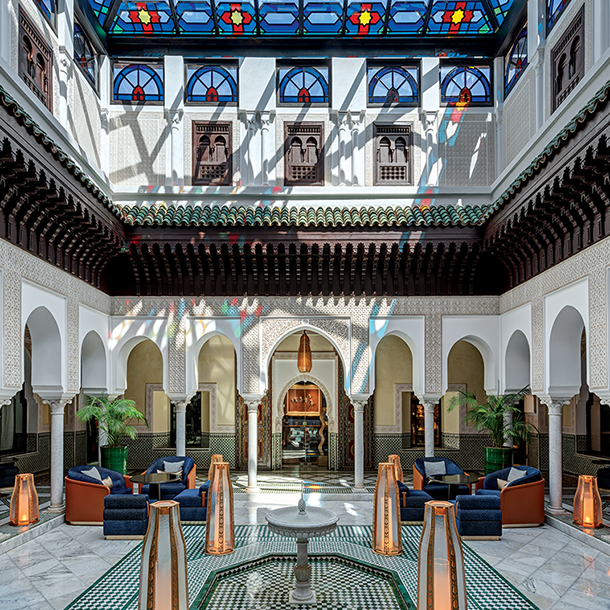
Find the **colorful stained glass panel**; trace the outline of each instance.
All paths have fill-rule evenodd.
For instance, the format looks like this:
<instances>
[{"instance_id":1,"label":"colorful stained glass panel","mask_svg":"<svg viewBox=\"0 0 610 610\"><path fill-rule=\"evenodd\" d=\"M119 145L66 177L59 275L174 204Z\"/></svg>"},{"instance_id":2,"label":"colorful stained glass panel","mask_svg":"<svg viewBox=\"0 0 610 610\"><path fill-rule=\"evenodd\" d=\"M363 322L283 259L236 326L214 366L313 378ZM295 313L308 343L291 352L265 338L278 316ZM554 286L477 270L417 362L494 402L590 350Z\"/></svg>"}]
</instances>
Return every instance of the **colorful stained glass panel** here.
<instances>
[{"instance_id":1,"label":"colorful stained glass panel","mask_svg":"<svg viewBox=\"0 0 610 610\"><path fill-rule=\"evenodd\" d=\"M318 104L328 103L329 99L328 76L328 67L321 66L317 68L309 67L280 68L278 72L279 82L279 102L285 104L297 105Z\"/></svg>"},{"instance_id":2,"label":"colorful stained glass panel","mask_svg":"<svg viewBox=\"0 0 610 610\"><path fill-rule=\"evenodd\" d=\"M165 34L174 32L174 23L171 17L171 10L168 4L164 2L122 2L112 27L110 31L114 34L126 34L141 33L149 35L154 34Z\"/></svg>"},{"instance_id":3,"label":"colorful stained glass panel","mask_svg":"<svg viewBox=\"0 0 610 610\"><path fill-rule=\"evenodd\" d=\"M299 13L298 2L285 1L279 0L259 0L260 29L262 34L271 35L288 35L297 33L299 26Z\"/></svg>"},{"instance_id":4,"label":"colorful stained glass panel","mask_svg":"<svg viewBox=\"0 0 610 610\"><path fill-rule=\"evenodd\" d=\"M100 24L103 25L107 15L110 8L113 3L113 0L89 0L89 2L93 12L97 18Z\"/></svg>"},{"instance_id":5,"label":"colorful stained glass panel","mask_svg":"<svg viewBox=\"0 0 610 610\"><path fill-rule=\"evenodd\" d=\"M368 101L370 105L382 105L386 106L401 105L417 105L418 101L418 68L414 67L392 66L386 67L368 67L369 90Z\"/></svg>"},{"instance_id":6,"label":"colorful stained glass panel","mask_svg":"<svg viewBox=\"0 0 610 610\"><path fill-rule=\"evenodd\" d=\"M176 14L178 19L178 24L181 33L190 34L200 33L207 34L213 33L214 29L214 23L211 4L207 1L177 1L175 5Z\"/></svg>"},{"instance_id":7,"label":"colorful stained glass panel","mask_svg":"<svg viewBox=\"0 0 610 610\"><path fill-rule=\"evenodd\" d=\"M236 35L251 34L255 33L256 26L254 5L247 2L236 3L228 2L216 2L216 10L219 33L225 35Z\"/></svg>"},{"instance_id":8,"label":"colorful stained glass panel","mask_svg":"<svg viewBox=\"0 0 610 610\"><path fill-rule=\"evenodd\" d=\"M514 1L515 0L488 0L491 7L498 22L499 27L503 23Z\"/></svg>"},{"instance_id":9,"label":"colorful stained glass panel","mask_svg":"<svg viewBox=\"0 0 610 610\"><path fill-rule=\"evenodd\" d=\"M205 104L224 104L237 102L237 67L209 66L198 67L190 65L187 69L187 102Z\"/></svg>"},{"instance_id":10,"label":"colorful stained glass panel","mask_svg":"<svg viewBox=\"0 0 610 610\"><path fill-rule=\"evenodd\" d=\"M339 34L342 28L342 20L343 10L341 4L331 2L327 3L321 2L305 2L303 14L304 14L304 33L312 35L320 34L323 35L334 35Z\"/></svg>"},{"instance_id":11,"label":"colorful stained glass panel","mask_svg":"<svg viewBox=\"0 0 610 610\"><path fill-rule=\"evenodd\" d=\"M392 34L399 35L420 33L423 29L425 18L428 8L428 0L406 1L390 0L391 3L387 28L387 34Z\"/></svg>"},{"instance_id":12,"label":"colorful stained glass panel","mask_svg":"<svg viewBox=\"0 0 610 610\"><path fill-rule=\"evenodd\" d=\"M481 1L463 0L441 0L435 2L432 8L428 29L428 34L489 34L493 32Z\"/></svg>"},{"instance_id":13,"label":"colorful stained glass panel","mask_svg":"<svg viewBox=\"0 0 610 610\"><path fill-rule=\"evenodd\" d=\"M519 34L510 51L506 60L505 83L505 97L510 92L521 76L527 66L528 60L527 35L527 27L525 26Z\"/></svg>"},{"instance_id":14,"label":"colorful stained glass panel","mask_svg":"<svg viewBox=\"0 0 610 610\"><path fill-rule=\"evenodd\" d=\"M155 102L163 102L163 67L160 65L138 64L124 64L116 62L113 66L113 100L120 101L138 103Z\"/></svg>"},{"instance_id":15,"label":"colorful stained glass panel","mask_svg":"<svg viewBox=\"0 0 610 610\"><path fill-rule=\"evenodd\" d=\"M571 1L569 0L547 0L547 29L550 31L554 26L562 13Z\"/></svg>"},{"instance_id":16,"label":"colorful stained glass panel","mask_svg":"<svg viewBox=\"0 0 610 610\"><path fill-rule=\"evenodd\" d=\"M491 77L491 65L473 66L461 66L441 65L440 75L441 81L441 103L463 107L475 105L488 105L492 103Z\"/></svg>"},{"instance_id":17,"label":"colorful stained glass panel","mask_svg":"<svg viewBox=\"0 0 610 610\"><path fill-rule=\"evenodd\" d=\"M86 34L79 24L74 23L74 37L73 41L74 51L74 59L94 87L97 85L97 59L92 46Z\"/></svg>"},{"instance_id":18,"label":"colorful stained glass panel","mask_svg":"<svg viewBox=\"0 0 610 610\"><path fill-rule=\"evenodd\" d=\"M53 24L55 24L56 6L54 0L36 0L37 5L46 18Z\"/></svg>"},{"instance_id":19,"label":"colorful stained glass panel","mask_svg":"<svg viewBox=\"0 0 610 610\"><path fill-rule=\"evenodd\" d=\"M353 2L349 3L347 8L346 29L347 34L362 36L370 34L377 34L381 32L384 26L385 16L386 12L387 0L380 2Z\"/></svg>"}]
</instances>

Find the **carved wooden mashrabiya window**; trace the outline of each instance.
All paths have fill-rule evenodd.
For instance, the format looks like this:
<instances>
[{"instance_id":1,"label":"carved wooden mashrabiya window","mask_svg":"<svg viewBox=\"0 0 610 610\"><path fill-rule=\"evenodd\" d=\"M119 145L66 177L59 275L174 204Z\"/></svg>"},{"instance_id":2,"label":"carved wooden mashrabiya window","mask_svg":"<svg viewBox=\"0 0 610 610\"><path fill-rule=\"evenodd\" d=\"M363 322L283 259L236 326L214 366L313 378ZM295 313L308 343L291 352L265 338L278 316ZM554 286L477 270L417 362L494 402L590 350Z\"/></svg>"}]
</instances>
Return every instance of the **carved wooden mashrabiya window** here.
<instances>
[{"instance_id":1,"label":"carved wooden mashrabiya window","mask_svg":"<svg viewBox=\"0 0 610 610\"><path fill-rule=\"evenodd\" d=\"M324 185L324 158L323 125L314 123L285 124L285 185L289 186L296 185Z\"/></svg>"},{"instance_id":2,"label":"carved wooden mashrabiya window","mask_svg":"<svg viewBox=\"0 0 610 610\"><path fill-rule=\"evenodd\" d=\"M554 112L563 102L578 84L584 75L584 4L579 13L552 50L551 59L553 83L552 108Z\"/></svg>"},{"instance_id":3,"label":"carved wooden mashrabiya window","mask_svg":"<svg viewBox=\"0 0 610 610\"><path fill-rule=\"evenodd\" d=\"M230 122L225 123L203 122L193 121L193 185L230 185L232 181L232 141L231 136L232 126Z\"/></svg>"},{"instance_id":4,"label":"carved wooden mashrabiya window","mask_svg":"<svg viewBox=\"0 0 610 610\"><path fill-rule=\"evenodd\" d=\"M20 23L19 34L20 38L19 51L19 74L22 79L32 91L48 109L52 111L52 55L50 49L39 32L27 17L22 9L20 9Z\"/></svg>"},{"instance_id":5,"label":"carved wooden mashrabiya window","mask_svg":"<svg viewBox=\"0 0 610 610\"><path fill-rule=\"evenodd\" d=\"M411 125L379 125L375 124L375 185L381 185L385 184L408 185L412 184L411 169Z\"/></svg>"}]
</instances>

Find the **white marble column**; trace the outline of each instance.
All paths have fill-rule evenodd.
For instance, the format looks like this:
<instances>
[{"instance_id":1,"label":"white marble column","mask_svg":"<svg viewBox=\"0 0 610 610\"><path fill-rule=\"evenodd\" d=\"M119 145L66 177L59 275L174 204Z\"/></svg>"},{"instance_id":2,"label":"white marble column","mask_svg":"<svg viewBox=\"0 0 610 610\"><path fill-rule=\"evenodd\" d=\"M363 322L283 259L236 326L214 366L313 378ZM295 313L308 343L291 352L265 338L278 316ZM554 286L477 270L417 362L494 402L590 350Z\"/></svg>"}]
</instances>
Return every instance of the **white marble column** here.
<instances>
[{"instance_id":1,"label":"white marble column","mask_svg":"<svg viewBox=\"0 0 610 610\"><path fill-rule=\"evenodd\" d=\"M354 408L354 473L355 479L354 490L360 491L364 490L364 410L368 400L352 400L352 404Z\"/></svg>"},{"instance_id":2,"label":"white marble column","mask_svg":"<svg viewBox=\"0 0 610 610\"><path fill-rule=\"evenodd\" d=\"M424 422L425 446L424 453L425 457L434 457L435 450L434 437L434 410L438 401L434 399L430 400L421 401L424 407Z\"/></svg>"},{"instance_id":3,"label":"white marble column","mask_svg":"<svg viewBox=\"0 0 610 610\"><path fill-rule=\"evenodd\" d=\"M362 144L363 139L362 136L361 131L363 124L363 117L356 116L352 115L351 120L351 184L354 186L364 186L364 161L363 157L364 151Z\"/></svg>"},{"instance_id":4,"label":"white marble column","mask_svg":"<svg viewBox=\"0 0 610 610\"><path fill-rule=\"evenodd\" d=\"M263 397L261 396L255 398L243 399L247 406L248 414L248 485L245 492L254 493L261 491L258 487L257 480L258 443L257 441L258 423L258 408Z\"/></svg>"},{"instance_id":5,"label":"white marble column","mask_svg":"<svg viewBox=\"0 0 610 610\"><path fill-rule=\"evenodd\" d=\"M186 397L186 398L174 401L175 408L176 440L176 456L186 456L186 408L190 401L190 397Z\"/></svg>"},{"instance_id":6,"label":"white marble column","mask_svg":"<svg viewBox=\"0 0 610 610\"><path fill-rule=\"evenodd\" d=\"M438 167L438 152L437 121L438 111L421 110L421 118L424 129L424 136L425 144L423 144L425 151L425 166L422 178L425 180L425 186L437 186L439 172Z\"/></svg>"},{"instance_id":7,"label":"white marble column","mask_svg":"<svg viewBox=\"0 0 610 610\"><path fill-rule=\"evenodd\" d=\"M563 406L570 401L570 397L561 397L542 395L539 399L547 406L548 410L549 448L549 486L550 504L547 510L552 514L561 514L565 512L562 506L562 422Z\"/></svg>"},{"instance_id":8,"label":"white marble column","mask_svg":"<svg viewBox=\"0 0 610 610\"><path fill-rule=\"evenodd\" d=\"M274 117L272 112L261 114L260 124L261 126L261 177L263 186L267 186L271 185L272 166L274 155L273 141L271 127Z\"/></svg>"},{"instance_id":9,"label":"white marble column","mask_svg":"<svg viewBox=\"0 0 610 610\"><path fill-rule=\"evenodd\" d=\"M350 132L349 123L349 113L340 113L338 116L339 142L339 186L345 186L350 184L349 151Z\"/></svg>"},{"instance_id":10,"label":"white marble column","mask_svg":"<svg viewBox=\"0 0 610 610\"><path fill-rule=\"evenodd\" d=\"M56 399L45 400L50 407L51 413L51 466L50 471L51 477L51 499L49 512L63 512L64 508L63 493L64 465L64 414L65 406L72 398L60 398Z\"/></svg>"}]
</instances>

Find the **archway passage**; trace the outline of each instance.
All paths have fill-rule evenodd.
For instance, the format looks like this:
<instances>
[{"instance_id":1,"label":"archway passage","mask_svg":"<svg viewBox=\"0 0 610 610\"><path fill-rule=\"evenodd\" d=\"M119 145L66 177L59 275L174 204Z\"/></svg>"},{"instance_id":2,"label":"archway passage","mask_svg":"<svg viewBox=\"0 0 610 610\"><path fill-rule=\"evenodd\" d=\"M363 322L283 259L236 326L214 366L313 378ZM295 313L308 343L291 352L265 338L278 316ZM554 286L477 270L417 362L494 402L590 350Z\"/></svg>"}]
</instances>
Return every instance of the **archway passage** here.
<instances>
[{"instance_id":1,"label":"archway passage","mask_svg":"<svg viewBox=\"0 0 610 610\"><path fill-rule=\"evenodd\" d=\"M302 381L292 386L285 395L284 401L282 423L282 466L319 466L324 468L328 467L328 431L327 402L321 389L315 384Z\"/></svg>"}]
</instances>

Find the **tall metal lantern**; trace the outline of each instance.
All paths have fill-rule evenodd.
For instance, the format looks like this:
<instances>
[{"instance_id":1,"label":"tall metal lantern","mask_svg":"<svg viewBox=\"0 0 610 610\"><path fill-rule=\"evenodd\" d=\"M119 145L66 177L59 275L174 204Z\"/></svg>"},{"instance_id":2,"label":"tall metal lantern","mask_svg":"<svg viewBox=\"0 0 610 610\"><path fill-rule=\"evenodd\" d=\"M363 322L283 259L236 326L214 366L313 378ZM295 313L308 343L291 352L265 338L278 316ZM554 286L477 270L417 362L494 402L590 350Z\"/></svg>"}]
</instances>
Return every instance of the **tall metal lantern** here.
<instances>
[{"instance_id":1,"label":"tall metal lantern","mask_svg":"<svg viewBox=\"0 0 610 610\"><path fill-rule=\"evenodd\" d=\"M214 466L215 463L223 462L223 456L220 454L215 454L211 456L211 461L210 466L208 472L208 480L211 480L212 478Z\"/></svg>"},{"instance_id":2,"label":"tall metal lantern","mask_svg":"<svg viewBox=\"0 0 610 610\"><path fill-rule=\"evenodd\" d=\"M400 460L400 456L394 454L388 456L388 461L394 465L395 471L396 480L404 484L404 475Z\"/></svg>"},{"instance_id":3,"label":"tall metal lantern","mask_svg":"<svg viewBox=\"0 0 610 610\"><path fill-rule=\"evenodd\" d=\"M297 365L299 372L304 373L310 372L312 368L312 357L309 339L305 331L303 331L303 335L301 336L299 348L298 353Z\"/></svg>"},{"instance_id":4,"label":"tall metal lantern","mask_svg":"<svg viewBox=\"0 0 610 610\"><path fill-rule=\"evenodd\" d=\"M189 610L187 575L186 547L179 516L179 503L173 500L157 501L150 506L149 526L143 543L142 552L138 610Z\"/></svg>"},{"instance_id":5,"label":"tall metal lantern","mask_svg":"<svg viewBox=\"0 0 610 610\"><path fill-rule=\"evenodd\" d=\"M455 521L454 507L452 503L443 501L430 501L425 504L424 523L420 541L418 561L418 589L417 610L467 610L467 601L463 552Z\"/></svg>"},{"instance_id":6,"label":"tall metal lantern","mask_svg":"<svg viewBox=\"0 0 610 610\"><path fill-rule=\"evenodd\" d=\"M14 526L25 526L39 522L39 509L37 492L35 487L33 474L29 473L17 474L15 478L13 493L11 497L10 508L10 524Z\"/></svg>"},{"instance_id":7,"label":"tall metal lantern","mask_svg":"<svg viewBox=\"0 0 610 610\"><path fill-rule=\"evenodd\" d=\"M235 549L234 515L233 491L230 476L230 471L228 462L216 462L214 466L214 470L208 492L208 501L205 552L214 555L222 555L232 553Z\"/></svg>"},{"instance_id":8,"label":"tall metal lantern","mask_svg":"<svg viewBox=\"0 0 610 610\"><path fill-rule=\"evenodd\" d=\"M396 481L394 464L388 462L378 464L378 475L375 489L374 502L373 529L372 544L374 553L384 555L398 555L402 553L401 524L398 487Z\"/></svg>"},{"instance_id":9,"label":"tall metal lantern","mask_svg":"<svg viewBox=\"0 0 610 610\"><path fill-rule=\"evenodd\" d=\"M578 484L574 498L573 521L576 524L588 528L597 528L603 526L602 504L600 495L597 484L597 477L590 475L579 475Z\"/></svg>"}]
</instances>

